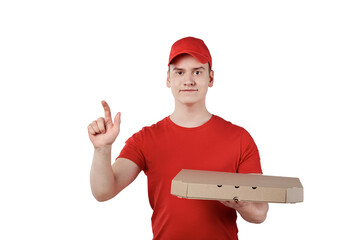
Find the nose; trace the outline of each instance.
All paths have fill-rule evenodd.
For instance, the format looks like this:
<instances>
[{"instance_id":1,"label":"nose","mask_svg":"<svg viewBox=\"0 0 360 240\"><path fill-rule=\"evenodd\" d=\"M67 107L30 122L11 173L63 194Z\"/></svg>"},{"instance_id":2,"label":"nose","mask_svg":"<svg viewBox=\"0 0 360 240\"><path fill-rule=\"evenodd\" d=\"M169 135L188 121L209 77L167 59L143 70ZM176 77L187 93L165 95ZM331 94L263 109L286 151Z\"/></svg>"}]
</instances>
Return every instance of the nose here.
<instances>
[{"instance_id":1,"label":"nose","mask_svg":"<svg viewBox=\"0 0 360 240\"><path fill-rule=\"evenodd\" d=\"M185 85L183 86L194 86L196 83L193 78L192 74L190 74L187 76L186 77L183 84Z\"/></svg>"}]
</instances>

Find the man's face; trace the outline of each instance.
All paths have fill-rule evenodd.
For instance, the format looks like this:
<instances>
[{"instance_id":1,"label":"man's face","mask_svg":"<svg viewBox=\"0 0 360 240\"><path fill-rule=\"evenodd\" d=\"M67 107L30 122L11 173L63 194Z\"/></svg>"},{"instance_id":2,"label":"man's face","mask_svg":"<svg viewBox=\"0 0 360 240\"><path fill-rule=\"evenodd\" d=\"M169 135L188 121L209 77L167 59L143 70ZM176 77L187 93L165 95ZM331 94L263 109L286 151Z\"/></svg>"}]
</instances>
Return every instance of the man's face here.
<instances>
[{"instance_id":1,"label":"man's face","mask_svg":"<svg viewBox=\"0 0 360 240\"><path fill-rule=\"evenodd\" d=\"M193 104L199 102L205 102L205 98L207 93L208 87L213 87L213 73L212 69L209 73L209 67L208 63L202 64L195 58L188 54L182 54L178 56L171 62L169 70L167 74L167 87L171 88L173 94L176 102L178 101L184 104Z\"/></svg>"}]
</instances>

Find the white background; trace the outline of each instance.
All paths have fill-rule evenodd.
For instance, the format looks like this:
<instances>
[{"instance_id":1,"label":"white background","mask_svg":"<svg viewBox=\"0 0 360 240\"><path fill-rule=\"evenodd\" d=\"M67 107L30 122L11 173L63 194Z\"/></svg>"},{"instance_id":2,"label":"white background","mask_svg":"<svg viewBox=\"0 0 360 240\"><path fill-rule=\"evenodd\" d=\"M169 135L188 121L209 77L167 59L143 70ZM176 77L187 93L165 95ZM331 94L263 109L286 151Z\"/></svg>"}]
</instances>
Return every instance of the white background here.
<instances>
[{"instance_id":1,"label":"white background","mask_svg":"<svg viewBox=\"0 0 360 240\"><path fill-rule=\"evenodd\" d=\"M152 239L151 210L148 202L146 177L143 171L132 184L112 200L100 203L93 198L90 188L89 175L94 149L87 135L87 124L103 115L101 100L106 100L111 107L113 118L118 111L122 113L120 134L113 146L112 159L116 158L128 138L143 127L157 122L173 112L174 102L171 92L165 85L168 55L173 42L183 37L192 36L203 39L211 51L215 76L214 86L208 90L207 107L210 112L247 129L259 147L264 174L299 177L304 186L305 202L298 204L271 204L267 220L259 225L248 223L238 218L239 239L312 239L355 239L359 237L359 183L358 170L360 139L359 115L360 45L360 7L357 1L221 1L116 1L13 1L0 2L0 56L1 104L0 201L1 239Z\"/></svg>"}]
</instances>

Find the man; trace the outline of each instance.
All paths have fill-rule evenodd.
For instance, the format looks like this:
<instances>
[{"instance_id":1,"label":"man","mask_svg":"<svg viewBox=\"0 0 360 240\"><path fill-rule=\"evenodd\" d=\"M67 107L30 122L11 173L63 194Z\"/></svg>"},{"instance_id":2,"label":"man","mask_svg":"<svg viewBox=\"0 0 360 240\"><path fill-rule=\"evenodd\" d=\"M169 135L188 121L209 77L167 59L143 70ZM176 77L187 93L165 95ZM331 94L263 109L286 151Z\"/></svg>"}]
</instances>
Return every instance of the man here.
<instances>
[{"instance_id":1,"label":"man","mask_svg":"<svg viewBox=\"0 0 360 240\"><path fill-rule=\"evenodd\" d=\"M120 113L116 114L113 124L108 104L102 100L106 118L100 118L88 125L88 133L95 149L91 172L91 186L94 197L99 201L105 201L113 197L130 184L142 170L147 175L150 206L154 211L152 217L153 239L189 240L196 239L237 239L236 210L247 222L260 223L265 220L268 209L268 203L201 200L179 198L170 194L171 181L181 169L190 169L246 173L262 173L258 150L250 134L243 128L233 124L211 113L206 109L205 100L208 87L212 87L214 82L214 74L210 52L204 42L200 39L189 37L178 40L173 44L168 62L169 68L166 81L167 87L171 88L175 101L175 109L173 113L155 124L143 128L129 138L113 165L111 165L111 147L119 132L120 126Z\"/></svg>"}]
</instances>

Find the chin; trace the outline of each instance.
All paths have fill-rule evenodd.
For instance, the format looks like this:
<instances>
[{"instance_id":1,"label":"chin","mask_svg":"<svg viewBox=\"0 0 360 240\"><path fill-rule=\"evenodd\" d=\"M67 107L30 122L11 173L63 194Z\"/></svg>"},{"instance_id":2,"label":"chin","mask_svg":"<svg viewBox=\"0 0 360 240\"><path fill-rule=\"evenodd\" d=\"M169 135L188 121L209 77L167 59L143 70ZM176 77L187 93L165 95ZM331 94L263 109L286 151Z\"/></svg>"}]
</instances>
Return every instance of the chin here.
<instances>
[{"instance_id":1,"label":"chin","mask_svg":"<svg viewBox=\"0 0 360 240\"><path fill-rule=\"evenodd\" d=\"M180 103L183 104L196 104L194 103L199 102L197 101L184 99L180 99L178 98L176 99L175 100L175 101Z\"/></svg>"},{"instance_id":2,"label":"chin","mask_svg":"<svg viewBox=\"0 0 360 240\"><path fill-rule=\"evenodd\" d=\"M189 105L193 105L199 102L197 101L179 101L183 104Z\"/></svg>"}]
</instances>

